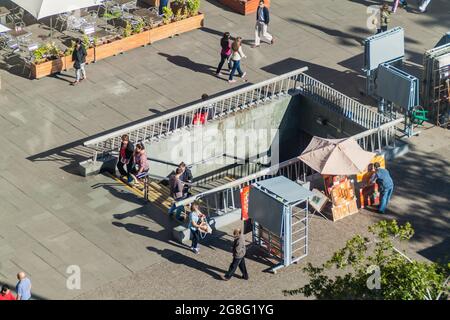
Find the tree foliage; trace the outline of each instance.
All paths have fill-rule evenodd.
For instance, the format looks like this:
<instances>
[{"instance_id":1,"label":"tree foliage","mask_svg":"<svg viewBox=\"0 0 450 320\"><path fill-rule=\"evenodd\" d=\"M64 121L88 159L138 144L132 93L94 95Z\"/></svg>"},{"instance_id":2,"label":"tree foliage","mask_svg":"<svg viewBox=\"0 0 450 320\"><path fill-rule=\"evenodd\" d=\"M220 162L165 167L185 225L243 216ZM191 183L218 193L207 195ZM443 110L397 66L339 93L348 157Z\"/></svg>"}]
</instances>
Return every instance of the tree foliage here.
<instances>
[{"instance_id":1,"label":"tree foliage","mask_svg":"<svg viewBox=\"0 0 450 320\"><path fill-rule=\"evenodd\" d=\"M410 224L400 225L395 221L381 221L369 227L370 238L358 235L347 241L345 247L335 252L331 258L321 266L315 267L310 262L304 270L310 278L310 282L302 288L284 291L285 295L303 294L307 297L313 296L319 299L389 299L402 300L447 298L449 293L446 283L450 272L450 264L445 265L436 263L413 261L393 246L395 241L407 241L415 234ZM371 289L368 283L375 269L379 269L379 287ZM333 278L328 275L331 271L338 274Z\"/></svg>"}]
</instances>

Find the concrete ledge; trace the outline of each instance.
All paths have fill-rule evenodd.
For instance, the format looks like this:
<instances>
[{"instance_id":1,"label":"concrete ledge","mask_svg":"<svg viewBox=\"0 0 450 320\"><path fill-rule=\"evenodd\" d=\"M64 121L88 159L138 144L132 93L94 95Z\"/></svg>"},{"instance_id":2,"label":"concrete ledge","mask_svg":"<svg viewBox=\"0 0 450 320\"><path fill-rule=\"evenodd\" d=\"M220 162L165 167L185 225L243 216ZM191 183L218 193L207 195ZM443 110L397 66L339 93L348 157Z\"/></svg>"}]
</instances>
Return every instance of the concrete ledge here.
<instances>
[{"instance_id":1,"label":"concrete ledge","mask_svg":"<svg viewBox=\"0 0 450 320\"><path fill-rule=\"evenodd\" d=\"M213 230L213 234L214 236L214 231L219 230L223 228L228 225L240 220L241 216L241 209L236 210L231 212L223 215L212 218L209 220L211 227ZM172 232L174 239L178 242L183 244L187 244L190 240L190 229L184 226L185 225L181 225L174 228Z\"/></svg>"},{"instance_id":2,"label":"concrete ledge","mask_svg":"<svg viewBox=\"0 0 450 320\"><path fill-rule=\"evenodd\" d=\"M91 159L86 161L80 162L79 165L79 171L81 175L85 177L98 174L102 172L107 171L113 174L114 174L117 161L117 157L112 156L108 156L101 159L96 159L98 160L94 163Z\"/></svg>"}]
</instances>

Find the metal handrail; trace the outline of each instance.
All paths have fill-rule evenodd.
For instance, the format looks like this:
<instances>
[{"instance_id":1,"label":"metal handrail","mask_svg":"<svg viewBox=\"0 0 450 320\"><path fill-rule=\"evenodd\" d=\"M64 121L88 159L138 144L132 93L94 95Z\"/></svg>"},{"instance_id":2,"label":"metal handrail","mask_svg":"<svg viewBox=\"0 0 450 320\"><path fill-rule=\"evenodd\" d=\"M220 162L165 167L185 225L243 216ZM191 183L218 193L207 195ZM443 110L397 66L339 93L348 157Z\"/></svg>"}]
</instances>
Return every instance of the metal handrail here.
<instances>
[{"instance_id":1,"label":"metal handrail","mask_svg":"<svg viewBox=\"0 0 450 320\"><path fill-rule=\"evenodd\" d=\"M110 152L119 148L121 135L128 134L131 141L148 141L155 137L166 135L178 130L191 127L196 114L200 112L205 108L212 109L211 116L215 119L237 111L254 104L258 104L281 94L286 93L290 90L297 88L299 75L308 70L308 66L293 71L223 95L169 113L101 136L84 142L84 146L92 148L94 152L93 160L96 161L98 152Z\"/></svg>"},{"instance_id":2,"label":"metal handrail","mask_svg":"<svg viewBox=\"0 0 450 320\"><path fill-rule=\"evenodd\" d=\"M282 169L287 168L298 163L302 163L306 166L300 159L296 157L262 170L256 173L250 175L225 184L221 186L208 190L204 192L179 201L174 205L178 206L187 205L199 199L209 195L225 191L227 190L240 188L245 185L248 185L262 177L268 176L272 176ZM364 131L351 137L359 143L363 149L370 151L381 151L383 146L388 146L395 145L395 133L396 127L403 119L396 119L377 128ZM380 139L371 144L362 145L365 138L369 138L374 135L383 136L385 132L394 133L394 135L388 135L386 140L384 141ZM376 148L377 144L378 142L378 148Z\"/></svg>"},{"instance_id":3,"label":"metal handrail","mask_svg":"<svg viewBox=\"0 0 450 320\"><path fill-rule=\"evenodd\" d=\"M299 93L318 101L331 109L368 129L372 129L390 121L390 119L353 99L347 96L304 73L308 68L304 67L259 83L207 100L131 126L101 136L84 142L84 146L90 148L93 152L94 163L99 153L108 154L119 149L122 135L127 134L131 141L150 141L154 139L167 136L180 130L192 127L196 116L204 110L208 110L207 117L213 119L220 118L253 105L257 105L273 98L297 89Z\"/></svg>"},{"instance_id":4,"label":"metal handrail","mask_svg":"<svg viewBox=\"0 0 450 320\"><path fill-rule=\"evenodd\" d=\"M353 99L331 87L306 74L301 74L300 79L301 93L331 108L336 112L348 118L367 129L371 129L376 128L383 124L391 121L391 119L381 114L367 106Z\"/></svg>"}]
</instances>

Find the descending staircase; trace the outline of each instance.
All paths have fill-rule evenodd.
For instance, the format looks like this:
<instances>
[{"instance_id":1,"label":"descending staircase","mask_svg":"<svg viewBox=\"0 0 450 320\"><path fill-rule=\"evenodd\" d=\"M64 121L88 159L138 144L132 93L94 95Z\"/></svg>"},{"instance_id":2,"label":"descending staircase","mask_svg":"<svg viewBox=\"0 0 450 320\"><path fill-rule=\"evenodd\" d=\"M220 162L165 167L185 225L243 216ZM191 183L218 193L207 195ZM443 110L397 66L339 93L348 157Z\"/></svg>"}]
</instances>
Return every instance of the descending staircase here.
<instances>
[{"instance_id":1,"label":"descending staircase","mask_svg":"<svg viewBox=\"0 0 450 320\"><path fill-rule=\"evenodd\" d=\"M149 201L154 205L164 212L168 212L169 209L172 205L173 199L170 195L170 190L168 186L158 182L158 181L150 179L148 186L149 196ZM214 188L225 184L235 180L235 178L227 176L222 178L196 184L190 191L194 195ZM133 186L129 184L125 181L112 175L109 175L110 177L124 185L130 190L134 193L140 197L144 198L144 191L142 186Z\"/></svg>"}]
</instances>

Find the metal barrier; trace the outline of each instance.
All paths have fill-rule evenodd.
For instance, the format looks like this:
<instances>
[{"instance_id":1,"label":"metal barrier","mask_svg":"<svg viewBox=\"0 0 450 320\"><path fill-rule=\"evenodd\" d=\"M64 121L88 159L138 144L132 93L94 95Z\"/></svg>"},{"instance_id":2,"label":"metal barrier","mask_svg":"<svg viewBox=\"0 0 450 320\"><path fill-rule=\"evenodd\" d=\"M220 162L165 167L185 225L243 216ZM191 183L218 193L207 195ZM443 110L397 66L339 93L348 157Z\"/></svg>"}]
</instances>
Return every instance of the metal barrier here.
<instances>
[{"instance_id":1,"label":"metal barrier","mask_svg":"<svg viewBox=\"0 0 450 320\"><path fill-rule=\"evenodd\" d=\"M109 154L119 149L122 135L127 134L131 141L150 141L167 136L177 131L193 127L194 119L203 112L207 112L207 121L221 118L238 111L252 106L256 106L272 99L295 92L309 97L368 129L373 129L391 120L366 106L313 78L303 73L309 69L305 67L235 91L155 118L84 142L84 146L92 150L92 161L96 161L99 155Z\"/></svg>"},{"instance_id":2,"label":"metal barrier","mask_svg":"<svg viewBox=\"0 0 450 320\"><path fill-rule=\"evenodd\" d=\"M271 79L232 92L224 95L201 102L196 104L126 128L84 142L84 146L91 148L93 152L93 162L97 160L98 155L109 153L116 151L120 148L121 140L122 135L127 134L131 141L148 141L169 135L182 129L187 129L193 126L194 119L201 113L207 110L208 114L208 119L217 119L246 108L258 105L274 98L287 94L292 90L299 89L298 84L298 76L309 69L304 67Z\"/></svg>"},{"instance_id":3,"label":"metal barrier","mask_svg":"<svg viewBox=\"0 0 450 320\"><path fill-rule=\"evenodd\" d=\"M317 173L298 158L294 158L255 173L201 193L186 199L177 202L176 206L188 205L196 200L202 199L209 215L211 211L219 213L226 213L237 209L236 204L235 197L238 196L237 192L242 188L255 182L269 178L282 175L294 181L298 180L305 181L307 177L315 173ZM402 119L395 120L384 124L377 128L367 130L359 134L352 136L360 145L364 150L374 152L380 152L387 147L395 147L396 131L396 126L402 122Z\"/></svg>"},{"instance_id":4,"label":"metal barrier","mask_svg":"<svg viewBox=\"0 0 450 320\"><path fill-rule=\"evenodd\" d=\"M317 102L327 106L339 114L340 114L367 129L374 129L385 123L388 123L391 119L366 106L323 83L306 74L299 75L299 80L301 89L301 93Z\"/></svg>"}]
</instances>

